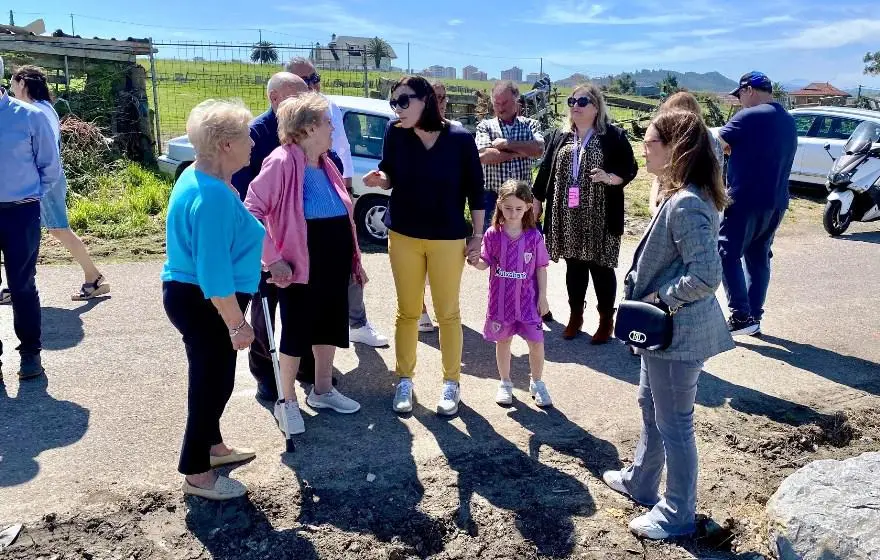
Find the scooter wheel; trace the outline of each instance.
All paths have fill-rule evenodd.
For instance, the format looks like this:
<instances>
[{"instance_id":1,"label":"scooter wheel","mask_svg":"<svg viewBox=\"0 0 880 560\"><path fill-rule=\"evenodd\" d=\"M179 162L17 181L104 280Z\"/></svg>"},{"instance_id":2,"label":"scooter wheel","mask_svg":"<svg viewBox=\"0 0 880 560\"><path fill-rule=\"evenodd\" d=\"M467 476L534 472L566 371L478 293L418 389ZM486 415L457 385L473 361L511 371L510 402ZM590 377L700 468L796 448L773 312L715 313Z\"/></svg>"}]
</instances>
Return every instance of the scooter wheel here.
<instances>
[{"instance_id":1,"label":"scooter wheel","mask_svg":"<svg viewBox=\"0 0 880 560\"><path fill-rule=\"evenodd\" d=\"M851 211L845 215L840 215L841 203L837 200L827 201L824 211L823 218L823 225L826 231L832 236L838 236L844 233L848 228L851 222L852 216Z\"/></svg>"}]
</instances>

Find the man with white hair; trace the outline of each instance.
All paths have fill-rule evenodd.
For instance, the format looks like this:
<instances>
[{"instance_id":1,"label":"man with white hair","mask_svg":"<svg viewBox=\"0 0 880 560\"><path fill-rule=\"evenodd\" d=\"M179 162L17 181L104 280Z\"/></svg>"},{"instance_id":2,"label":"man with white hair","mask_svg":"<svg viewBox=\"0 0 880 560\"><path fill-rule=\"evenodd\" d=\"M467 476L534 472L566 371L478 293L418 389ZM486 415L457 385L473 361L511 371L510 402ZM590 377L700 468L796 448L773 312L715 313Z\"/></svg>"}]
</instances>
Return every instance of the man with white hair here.
<instances>
[{"instance_id":1,"label":"man with white hair","mask_svg":"<svg viewBox=\"0 0 880 560\"><path fill-rule=\"evenodd\" d=\"M349 308L350 340L354 343L360 343L375 347L383 347L389 344L388 338L377 331L368 321L363 296L363 287L352 279L349 286ZM352 178L353 168L350 145L345 133L342 110L329 98L331 123L333 127L332 140L332 150L338 154L343 163L344 168L342 174L345 183L350 193L352 188ZM286 70L300 77L309 87L313 91L320 93L321 89L321 83L320 76L311 61L302 57L293 57L287 65Z\"/></svg>"},{"instance_id":2,"label":"man with white hair","mask_svg":"<svg viewBox=\"0 0 880 560\"><path fill-rule=\"evenodd\" d=\"M13 323L15 333L20 342L18 349L21 358L19 373L21 380L42 376L44 372L41 362L41 313L39 296L35 281L36 267L41 236L40 223L40 200L49 188L57 182L62 171L57 144L48 119L38 108L10 97L5 89L0 87L0 152L0 168L2 175L0 182L0 249L3 253L8 284L12 297ZM3 60L0 56L0 80L4 75Z\"/></svg>"}]
</instances>

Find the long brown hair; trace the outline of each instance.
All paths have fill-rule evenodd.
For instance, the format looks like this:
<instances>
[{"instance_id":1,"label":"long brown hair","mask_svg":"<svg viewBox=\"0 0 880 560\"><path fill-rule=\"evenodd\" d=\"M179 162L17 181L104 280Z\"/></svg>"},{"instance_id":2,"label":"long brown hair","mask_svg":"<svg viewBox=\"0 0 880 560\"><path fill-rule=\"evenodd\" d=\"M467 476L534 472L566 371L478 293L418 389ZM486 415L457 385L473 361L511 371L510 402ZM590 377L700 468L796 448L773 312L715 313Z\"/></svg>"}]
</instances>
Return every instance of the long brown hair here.
<instances>
[{"instance_id":1,"label":"long brown hair","mask_svg":"<svg viewBox=\"0 0 880 560\"><path fill-rule=\"evenodd\" d=\"M503 183L499 190L497 201L492 223L492 227L499 228L503 227L504 222L504 218L501 206L504 200L511 197L515 197L523 201L527 204L527 208L523 215L522 222L523 230L532 229L537 227L537 221L534 212L533 206L534 198L529 184L525 181L514 179L509 179Z\"/></svg>"},{"instance_id":2,"label":"long brown hair","mask_svg":"<svg viewBox=\"0 0 880 560\"><path fill-rule=\"evenodd\" d=\"M708 130L699 115L683 109L668 109L660 112L652 122L661 142L670 149L670 160L660 178L660 195L665 199L692 184L703 191L712 201L717 210L722 211L730 202L722 180L720 166L713 152Z\"/></svg>"},{"instance_id":3,"label":"long brown hair","mask_svg":"<svg viewBox=\"0 0 880 560\"><path fill-rule=\"evenodd\" d=\"M35 101L41 101L52 102L52 97L49 89L47 77L44 70L39 67L31 65L26 65L18 68L12 75L11 79L17 82L22 82L29 97Z\"/></svg>"}]
</instances>

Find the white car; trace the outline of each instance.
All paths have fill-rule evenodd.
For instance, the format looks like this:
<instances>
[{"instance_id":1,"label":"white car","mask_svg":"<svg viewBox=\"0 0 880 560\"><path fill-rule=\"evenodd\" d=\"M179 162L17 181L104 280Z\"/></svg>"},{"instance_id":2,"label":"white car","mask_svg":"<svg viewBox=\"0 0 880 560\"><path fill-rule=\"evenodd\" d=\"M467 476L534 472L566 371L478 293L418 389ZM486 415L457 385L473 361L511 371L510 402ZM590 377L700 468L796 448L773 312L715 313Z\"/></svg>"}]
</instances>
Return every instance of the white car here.
<instances>
[{"instance_id":1,"label":"white car","mask_svg":"<svg viewBox=\"0 0 880 560\"><path fill-rule=\"evenodd\" d=\"M350 144L353 166L352 186L355 205L355 220L359 233L374 243L387 244L388 232L383 220L388 208L390 191L365 186L362 181L363 175L377 167L382 155L385 129L387 124L395 115L387 101L349 96L327 95L343 111L343 121L346 134ZM171 139L167 144L167 152L158 158L159 167L162 172L176 179L182 171L192 163L195 157L193 148L186 135Z\"/></svg>"}]
</instances>

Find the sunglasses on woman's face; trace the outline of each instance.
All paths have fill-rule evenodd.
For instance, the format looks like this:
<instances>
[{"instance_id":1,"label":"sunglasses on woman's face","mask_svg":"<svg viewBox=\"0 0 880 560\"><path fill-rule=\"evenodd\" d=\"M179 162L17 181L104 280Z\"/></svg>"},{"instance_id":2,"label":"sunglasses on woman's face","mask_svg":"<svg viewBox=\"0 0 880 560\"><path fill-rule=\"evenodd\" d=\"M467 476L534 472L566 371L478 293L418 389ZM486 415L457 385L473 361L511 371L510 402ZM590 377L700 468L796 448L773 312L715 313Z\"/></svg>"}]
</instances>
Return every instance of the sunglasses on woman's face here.
<instances>
[{"instance_id":1,"label":"sunglasses on woman's face","mask_svg":"<svg viewBox=\"0 0 880 560\"><path fill-rule=\"evenodd\" d=\"M582 108L592 104L592 98L585 96L576 98L572 97L567 98L567 103L568 107L572 108L576 105Z\"/></svg>"},{"instance_id":2,"label":"sunglasses on woman's face","mask_svg":"<svg viewBox=\"0 0 880 560\"><path fill-rule=\"evenodd\" d=\"M310 86L320 83L321 79L320 75L316 72L313 72L310 76L301 77L306 84Z\"/></svg>"},{"instance_id":3,"label":"sunglasses on woman's face","mask_svg":"<svg viewBox=\"0 0 880 560\"><path fill-rule=\"evenodd\" d=\"M397 97L390 99L389 103L392 109L395 110L399 107L402 111L409 107L411 99L419 99L419 96L414 94L402 94Z\"/></svg>"}]
</instances>

